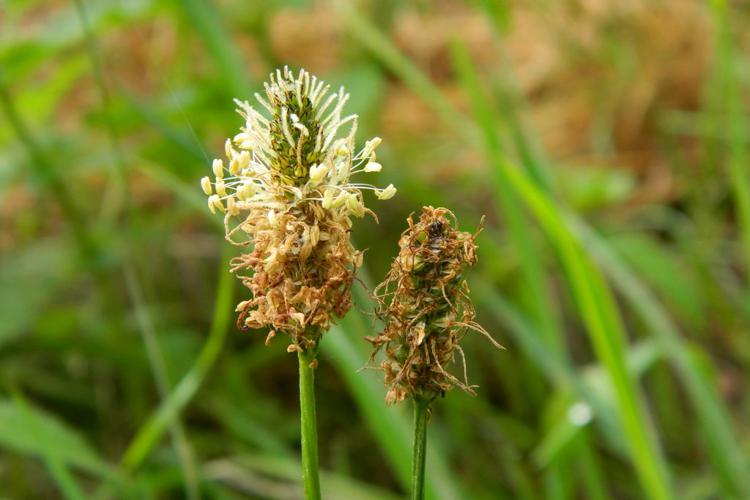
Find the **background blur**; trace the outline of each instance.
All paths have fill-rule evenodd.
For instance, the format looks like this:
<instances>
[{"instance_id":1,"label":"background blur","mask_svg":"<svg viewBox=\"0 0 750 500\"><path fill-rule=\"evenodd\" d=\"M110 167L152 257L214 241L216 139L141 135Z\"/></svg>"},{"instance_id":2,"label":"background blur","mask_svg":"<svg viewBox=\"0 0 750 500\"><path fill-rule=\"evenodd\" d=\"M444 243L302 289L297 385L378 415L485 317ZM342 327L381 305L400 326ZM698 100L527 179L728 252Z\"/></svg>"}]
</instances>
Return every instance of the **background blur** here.
<instances>
[{"instance_id":1,"label":"background blur","mask_svg":"<svg viewBox=\"0 0 750 500\"><path fill-rule=\"evenodd\" d=\"M232 250L224 241L219 218L209 215L198 181L242 123L231 98L250 98L271 70L284 64L304 68L351 92L349 111L360 114L360 140L381 135L379 186L393 182L400 191L391 202L368 201L381 221L357 220L353 238L368 251L360 278L371 287L385 275L408 214L429 203L454 209L465 230L473 230L486 213L479 265L467 275L482 323L508 350L496 351L478 334L465 337L469 379L479 386L477 398L454 391L435 405L429 432L428 482L431 498L555 499L750 498L748 379L750 368L750 190L748 113L750 7L744 2L669 0L284 1L198 0L0 0L0 498L299 498L297 367L282 338L265 348L265 332L239 333L234 325L234 305L248 294L226 270ZM323 486L326 499L397 498L408 490L411 454L410 406L385 407L381 373L357 370L367 361L368 344L361 339L378 328L367 315L366 291L359 286L360 306L325 337L317 382Z\"/></svg>"}]
</instances>

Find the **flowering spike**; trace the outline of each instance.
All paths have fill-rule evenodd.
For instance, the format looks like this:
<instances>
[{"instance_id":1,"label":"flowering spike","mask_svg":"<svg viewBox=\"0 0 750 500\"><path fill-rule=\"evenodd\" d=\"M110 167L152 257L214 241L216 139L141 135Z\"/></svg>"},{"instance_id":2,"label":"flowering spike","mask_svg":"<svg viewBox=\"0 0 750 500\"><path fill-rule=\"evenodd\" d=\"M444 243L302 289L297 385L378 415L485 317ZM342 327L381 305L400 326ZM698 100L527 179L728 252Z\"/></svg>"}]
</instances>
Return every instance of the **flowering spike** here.
<instances>
[{"instance_id":1,"label":"flowering spike","mask_svg":"<svg viewBox=\"0 0 750 500\"><path fill-rule=\"evenodd\" d=\"M332 320L346 313L351 305L350 289L356 271L362 261L362 253L353 247L349 238L352 217L362 217L369 212L363 202L362 190L373 190L379 198L391 197L396 189L390 186L382 191L368 184L350 182L351 175L362 172L373 172L372 158L379 139L370 139L361 152L354 149L357 115L341 116L348 97L343 88L324 99L331 87L302 69L296 74L285 67L270 74L264 85L264 95L255 94L256 106L242 100L234 100L245 123L240 132L225 143L226 165L218 158L212 165L215 180L201 179L201 186L208 197L208 209L224 213L226 237L233 244L251 247L251 251L233 259L231 268L251 291L252 298L238 305L238 324L242 329L267 327L276 332L286 332L291 338L291 352L303 352L314 348ZM349 127L346 135L339 135L342 126Z\"/></svg>"},{"instance_id":2,"label":"flowering spike","mask_svg":"<svg viewBox=\"0 0 750 500\"><path fill-rule=\"evenodd\" d=\"M468 285L462 277L463 267L476 264L475 234L457 231L454 214L444 208L423 207L419 220L414 224L411 215L408 219L408 229L403 232L399 241L400 251L384 281L375 290L375 297L379 304L377 314L385 323L385 330L377 336L365 338L375 347L371 360L384 347L385 359L379 367L385 372L385 382L389 388L385 401L390 404L398 402L409 396L429 401L455 386L473 394L473 388L466 379L465 373L462 381L445 369L455 361L456 351L464 360L459 342L467 330L474 330L486 336L496 347L500 347L481 326L474 322L474 307L468 295Z\"/></svg>"}]
</instances>

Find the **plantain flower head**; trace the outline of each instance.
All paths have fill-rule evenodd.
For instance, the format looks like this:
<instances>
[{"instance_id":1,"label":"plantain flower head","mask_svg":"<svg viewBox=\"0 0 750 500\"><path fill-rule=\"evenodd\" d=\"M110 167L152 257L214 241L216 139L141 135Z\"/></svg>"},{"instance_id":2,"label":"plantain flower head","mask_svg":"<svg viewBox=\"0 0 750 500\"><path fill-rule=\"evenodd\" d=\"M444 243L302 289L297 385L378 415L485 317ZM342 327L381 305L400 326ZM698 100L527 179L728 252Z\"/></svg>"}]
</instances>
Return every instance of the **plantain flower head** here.
<instances>
[{"instance_id":1,"label":"plantain flower head","mask_svg":"<svg viewBox=\"0 0 750 500\"><path fill-rule=\"evenodd\" d=\"M263 96L255 93L256 104L234 100L245 123L238 134L225 142L225 158L212 161L212 177L201 178L201 186L208 198L209 210L223 212L227 241L251 249L233 260L231 269L251 291L252 297L238 305L240 328L270 328L269 340L280 330L291 337L290 352L314 348L334 317L342 317L351 306L350 288L357 268L361 265L362 253L354 248L350 241L351 218L374 213L364 205L363 191L372 190L378 199L389 199L396 191L392 184L381 190L370 184L351 182L352 175L378 173L382 167L376 160L376 149L382 140L376 137L367 141L361 149L355 149L357 115L341 115L349 96L342 88L332 93L330 86L304 70L295 74L286 67L271 74Z\"/></svg>"},{"instance_id":2,"label":"plantain flower head","mask_svg":"<svg viewBox=\"0 0 750 500\"><path fill-rule=\"evenodd\" d=\"M399 402L408 396L431 400L455 386L473 394L473 388L466 379L466 363L459 342L468 330L476 331L487 337L496 347L500 347L484 329L474 321L475 314L467 283L462 276L464 268L476 264L476 234L458 231L455 216L445 208L424 207L417 223L409 216L408 228L403 232L399 241L399 253L384 281L375 290L375 297L379 304L377 314L385 323L384 331L376 336L366 338L374 347L373 358L384 348L386 357L379 367L385 372L385 383L389 389L385 398L388 404ZM464 368L463 381L445 369L455 362L456 352L461 356Z\"/></svg>"}]
</instances>

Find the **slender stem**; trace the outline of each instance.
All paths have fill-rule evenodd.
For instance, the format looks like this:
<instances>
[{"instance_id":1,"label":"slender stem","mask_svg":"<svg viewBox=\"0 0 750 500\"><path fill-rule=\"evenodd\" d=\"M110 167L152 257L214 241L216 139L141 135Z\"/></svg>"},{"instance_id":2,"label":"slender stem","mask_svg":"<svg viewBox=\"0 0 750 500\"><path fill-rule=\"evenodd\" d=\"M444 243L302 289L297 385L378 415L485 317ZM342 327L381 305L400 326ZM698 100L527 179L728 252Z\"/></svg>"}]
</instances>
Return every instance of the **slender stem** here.
<instances>
[{"instance_id":1,"label":"slender stem","mask_svg":"<svg viewBox=\"0 0 750 500\"><path fill-rule=\"evenodd\" d=\"M304 352L298 352L300 396L301 430L302 465L305 496L306 500L320 500L321 496L318 468L318 450L314 384L314 368L310 366L316 360L316 351L308 350Z\"/></svg>"},{"instance_id":2,"label":"slender stem","mask_svg":"<svg viewBox=\"0 0 750 500\"><path fill-rule=\"evenodd\" d=\"M426 440L427 418L430 401L426 399L414 397L414 431L413 454L412 483L412 500L423 500L424 496L424 481L426 457Z\"/></svg>"}]
</instances>

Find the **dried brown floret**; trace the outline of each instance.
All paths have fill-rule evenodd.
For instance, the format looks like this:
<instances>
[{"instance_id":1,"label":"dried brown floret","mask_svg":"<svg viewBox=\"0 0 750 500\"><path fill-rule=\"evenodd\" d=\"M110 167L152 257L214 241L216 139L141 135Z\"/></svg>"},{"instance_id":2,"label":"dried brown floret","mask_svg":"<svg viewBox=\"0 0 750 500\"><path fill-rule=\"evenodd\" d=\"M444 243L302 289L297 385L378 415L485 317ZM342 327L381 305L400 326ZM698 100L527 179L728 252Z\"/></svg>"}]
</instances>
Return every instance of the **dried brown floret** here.
<instances>
[{"instance_id":1,"label":"dried brown floret","mask_svg":"<svg viewBox=\"0 0 750 500\"><path fill-rule=\"evenodd\" d=\"M249 247L249 251L232 260L231 268L251 291L251 298L237 305L238 325L241 329L270 328L267 343L280 331L292 337L289 352L315 350L322 334L328 329L332 320L345 314L351 306L350 290L357 268L361 265L362 255L350 242L351 218L373 213L363 205L362 190L373 190L378 199L390 199L397 190L391 185L381 189L369 184L349 181L352 175L378 172L382 167L376 160L377 137L367 141L362 149L356 150L354 142L357 125L357 115L342 116L342 110L349 97L342 88L336 93L328 93L331 87L302 69L296 75L286 67L271 75L265 86L265 97L255 94L259 109L244 101L236 101L246 122L240 133L225 143L226 163L218 158L212 164L214 183L208 176L200 180L210 210L223 212L227 240L236 245Z\"/></svg>"},{"instance_id":2,"label":"dried brown floret","mask_svg":"<svg viewBox=\"0 0 750 500\"><path fill-rule=\"evenodd\" d=\"M254 244L253 251L232 259L231 270L237 273L252 294L252 299L240 303L237 308L238 326L242 329L269 327L290 334L292 341L289 351L306 350L315 347L322 333L328 329L333 318L342 317L351 306L351 288L357 268L361 263L362 253L354 249L349 240L349 223L347 219L335 220L318 202L310 201L274 217L272 222L265 216L245 223L253 226ZM246 270L253 271L249 276L241 273Z\"/></svg>"},{"instance_id":3,"label":"dried brown floret","mask_svg":"<svg viewBox=\"0 0 750 500\"><path fill-rule=\"evenodd\" d=\"M419 220L415 224L411 216L407 219L409 227L403 232L399 241L400 251L384 281L374 291L379 304L377 315L386 322L384 332L366 339L375 347L372 358L381 350L385 350L385 359L379 367L385 372L385 382L389 389L385 402L392 404L411 396L430 400L455 386L473 394L473 387L467 381L465 360L459 342L467 330L473 330L483 334L497 347L501 347L483 328L474 321L475 311L469 296L468 286L462 275L463 267L474 265L477 260L475 238L481 228L474 234L457 230L457 222L453 213L444 208L423 207ZM456 351L461 356L464 367L463 381L447 371L446 367L455 362Z\"/></svg>"}]
</instances>

